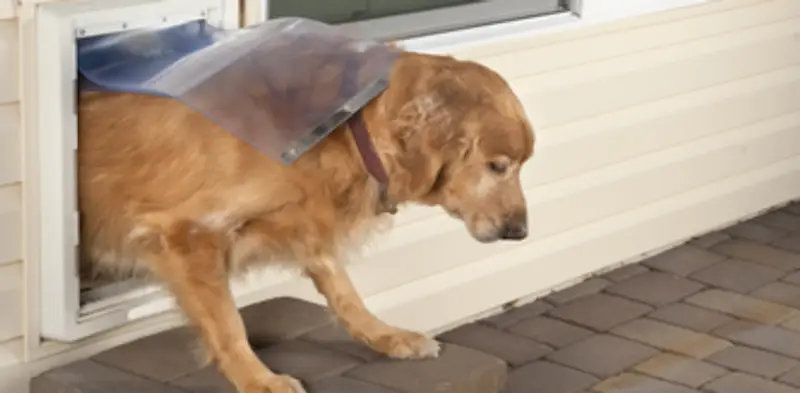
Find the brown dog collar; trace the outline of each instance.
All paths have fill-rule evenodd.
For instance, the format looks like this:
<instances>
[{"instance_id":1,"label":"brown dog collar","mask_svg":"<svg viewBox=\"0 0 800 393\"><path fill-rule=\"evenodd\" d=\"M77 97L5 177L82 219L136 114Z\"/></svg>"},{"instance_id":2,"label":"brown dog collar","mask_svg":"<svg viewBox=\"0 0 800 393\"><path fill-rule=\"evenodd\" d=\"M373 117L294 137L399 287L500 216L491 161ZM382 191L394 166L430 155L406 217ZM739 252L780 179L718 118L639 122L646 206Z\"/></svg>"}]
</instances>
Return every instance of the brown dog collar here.
<instances>
[{"instance_id":1,"label":"brown dog collar","mask_svg":"<svg viewBox=\"0 0 800 393\"><path fill-rule=\"evenodd\" d=\"M380 158L377 153L363 118L362 111L359 109L348 118L347 123L367 171L378 184L378 198L376 210L376 214L389 213L394 215L397 211L397 206L388 195L389 179L387 172ZM342 79L340 89L342 93L341 96L349 96L356 85L357 72L345 72ZM345 57L345 67L348 69L359 69L358 65L352 57Z\"/></svg>"},{"instance_id":2,"label":"brown dog collar","mask_svg":"<svg viewBox=\"0 0 800 393\"><path fill-rule=\"evenodd\" d=\"M368 173L378 182L379 191L376 213L379 214L385 213L394 214L397 212L397 205L389 199L388 190L389 180L387 172L375 149L360 110L347 120L347 123Z\"/></svg>"}]
</instances>

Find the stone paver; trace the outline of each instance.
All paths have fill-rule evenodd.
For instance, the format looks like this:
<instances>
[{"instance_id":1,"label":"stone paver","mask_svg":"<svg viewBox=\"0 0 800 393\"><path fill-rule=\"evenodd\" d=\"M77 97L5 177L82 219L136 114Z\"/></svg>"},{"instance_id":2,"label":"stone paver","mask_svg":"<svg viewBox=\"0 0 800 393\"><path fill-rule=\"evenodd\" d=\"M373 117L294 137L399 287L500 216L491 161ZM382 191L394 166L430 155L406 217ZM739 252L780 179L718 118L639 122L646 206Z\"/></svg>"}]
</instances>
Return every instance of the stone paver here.
<instances>
[{"instance_id":1,"label":"stone paver","mask_svg":"<svg viewBox=\"0 0 800 393\"><path fill-rule=\"evenodd\" d=\"M594 391L602 393L699 393L699 391L691 388L652 378L647 376L631 373L625 373L620 375L610 378L593 387Z\"/></svg>"},{"instance_id":2,"label":"stone paver","mask_svg":"<svg viewBox=\"0 0 800 393\"><path fill-rule=\"evenodd\" d=\"M588 279L568 288L554 292L546 296L544 300L557 305L564 304L583 297L597 293L610 285L609 281L605 279L596 277Z\"/></svg>"},{"instance_id":3,"label":"stone paver","mask_svg":"<svg viewBox=\"0 0 800 393\"><path fill-rule=\"evenodd\" d=\"M781 207L781 210L791 214L800 215L800 202L796 201L793 202Z\"/></svg>"},{"instance_id":4,"label":"stone paver","mask_svg":"<svg viewBox=\"0 0 800 393\"><path fill-rule=\"evenodd\" d=\"M518 366L526 364L538 359L552 352L551 348L545 345L527 338L497 330L480 324L469 324L454 329L439 336L439 340L474 349L495 356L504 360L512 366Z\"/></svg>"},{"instance_id":5,"label":"stone paver","mask_svg":"<svg viewBox=\"0 0 800 393\"><path fill-rule=\"evenodd\" d=\"M750 240L762 243L771 243L788 235L785 231L780 230L759 224L754 222L747 221L724 230L729 234L739 238Z\"/></svg>"},{"instance_id":6,"label":"stone paver","mask_svg":"<svg viewBox=\"0 0 800 393\"><path fill-rule=\"evenodd\" d=\"M692 279L706 284L740 293L748 293L766 284L774 281L785 275L784 271L750 262L735 259L731 259L717 263L713 265L698 271L689 276Z\"/></svg>"},{"instance_id":7,"label":"stone paver","mask_svg":"<svg viewBox=\"0 0 800 393\"><path fill-rule=\"evenodd\" d=\"M509 332L522 336L547 344L556 348L560 348L586 338L594 334L591 330L584 328L552 318L543 316L526 320L509 328Z\"/></svg>"},{"instance_id":8,"label":"stone paver","mask_svg":"<svg viewBox=\"0 0 800 393\"><path fill-rule=\"evenodd\" d=\"M787 320L781 323L780 326L797 332L800 332L800 316L798 316Z\"/></svg>"},{"instance_id":9,"label":"stone paver","mask_svg":"<svg viewBox=\"0 0 800 393\"><path fill-rule=\"evenodd\" d=\"M502 313L484 319L480 322L499 329L503 329L518 323L526 319L538 316L553 308L553 306L541 300L536 301L517 307L511 309Z\"/></svg>"},{"instance_id":10,"label":"stone paver","mask_svg":"<svg viewBox=\"0 0 800 393\"><path fill-rule=\"evenodd\" d=\"M589 374L570 368L544 361L539 361L512 371L509 375L507 384L502 392L505 393L577 393L588 388L597 382L597 378Z\"/></svg>"},{"instance_id":11,"label":"stone paver","mask_svg":"<svg viewBox=\"0 0 800 393\"><path fill-rule=\"evenodd\" d=\"M358 366L362 363L354 357L311 343L300 341L285 341L270 347L257 351L258 357L275 371L282 374L289 374L305 382L317 381L327 377L339 375L348 370Z\"/></svg>"},{"instance_id":12,"label":"stone paver","mask_svg":"<svg viewBox=\"0 0 800 393\"><path fill-rule=\"evenodd\" d=\"M687 243L637 262L592 276L578 284L552 293L531 303L512 307L494 316L457 327L436 337L443 343L440 358L420 360L391 360L351 337L323 306L291 298L272 299L242 309L249 340L259 358L278 373L288 373L303 381L308 393L800 393L800 202L788 206L722 230L695 237ZM147 337L49 371L31 379L30 393L237 393L214 365L202 366L195 358L197 339L190 329L178 328Z\"/></svg>"},{"instance_id":13,"label":"stone paver","mask_svg":"<svg viewBox=\"0 0 800 393\"><path fill-rule=\"evenodd\" d=\"M791 307L796 309L800 309L800 287L782 282L771 282L752 292L750 296Z\"/></svg>"},{"instance_id":14,"label":"stone paver","mask_svg":"<svg viewBox=\"0 0 800 393\"><path fill-rule=\"evenodd\" d=\"M610 377L623 371L647 358L651 357L659 352L655 349L636 342L605 334L600 334L571 345L551 354L547 358L551 361L601 377Z\"/></svg>"},{"instance_id":15,"label":"stone paver","mask_svg":"<svg viewBox=\"0 0 800 393\"><path fill-rule=\"evenodd\" d=\"M649 318L662 321L677 326L687 328L694 331L706 333L711 331L719 327L734 321L734 318L719 312L706 309L684 303L674 303L658 309L648 315Z\"/></svg>"},{"instance_id":16,"label":"stone paver","mask_svg":"<svg viewBox=\"0 0 800 393\"><path fill-rule=\"evenodd\" d=\"M690 244L685 244L656 255L642 262L645 265L662 271L674 273L682 276L686 276L698 270L727 258L724 256Z\"/></svg>"},{"instance_id":17,"label":"stone paver","mask_svg":"<svg viewBox=\"0 0 800 393\"><path fill-rule=\"evenodd\" d=\"M551 316L599 331L606 331L616 326L645 314L653 309L649 306L623 298L606 294L597 294L587 296L556 308L548 312Z\"/></svg>"},{"instance_id":18,"label":"stone paver","mask_svg":"<svg viewBox=\"0 0 800 393\"><path fill-rule=\"evenodd\" d=\"M717 244L730 239L731 237L730 235L724 232L712 232L695 238L690 240L690 244L700 247L704 248L708 248L712 247Z\"/></svg>"},{"instance_id":19,"label":"stone paver","mask_svg":"<svg viewBox=\"0 0 800 393\"><path fill-rule=\"evenodd\" d=\"M781 238L773 242L772 241L772 245L782 249L796 253L800 253L800 233L796 233Z\"/></svg>"},{"instance_id":20,"label":"stone paver","mask_svg":"<svg viewBox=\"0 0 800 393\"><path fill-rule=\"evenodd\" d=\"M787 272L800 268L800 255L768 245L741 239L734 239L716 245L711 249L715 251L733 258L742 259L772 267Z\"/></svg>"},{"instance_id":21,"label":"stone paver","mask_svg":"<svg viewBox=\"0 0 800 393\"><path fill-rule=\"evenodd\" d=\"M364 361L370 361L379 358L381 355L370 348L365 344L356 340L339 324L331 324L311 331L299 337L300 340L309 342L353 356Z\"/></svg>"},{"instance_id":22,"label":"stone paver","mask_svg":"<svg viewBox=\"0 0 800 393\"><path fill-rule=\"evenodd\" d=\"M790 232L796 232L800 231L800 216L779 210L775 210L754 218L752 221L759 224L773 228Z\"/></svg>"},{"instance_id":23,"label":"stone paver","mask_svg":"<svg viewBox=\"0 0 800 393\"><path fill-rule=\"evenodd\" d=\"M363 365L345 373L344 376L386 387L406 393L476 393L497 392L506 384L507 370L505 363L494 357L477 351L449 344L444 346L438 359L407 361L383 359Z\"/></svg>"},{"instance_id":24,"label":"stone paver","mask_svg":"<svg viewBox=\"0 0 800 393\"><path fill-rule=\"evenodd\" d=\"M203 368L197 360L195 349L197 339L191 330L186 328L177 328L155 335L146 337L124 345L103 352L92 357L95 362L103 364L141 376L158 381L169 381Z\"/></svg>"},{"instance_id":25,"label":"stone paver","mask_svg":"<svg viewBox=\"0 0 800 393\"><path fill-rule=\"evenodd\" d=\"M800 388L800 367L796 367L778 378L777 381L785 384Z\"/></svg>"},{"instance_id":26,"label":"stone paver","mask_svg":"<svg viewBox=\"0 0 800 393\"><path fill-rule=\"evenodd\" d=\"M782 327L777 326L760 324L749 321L736 321L716 329L714 333L735 343L762 349L797 359L800 359L800 333L792 331Z\"/></svg>"},{"instance_id":27,"label":"stone paver","mask_svg":"<svg viewBox=\"0 0 800 393\"><path fill-rule=\"evenodd\" d=\"M709 363L686 356L669 353L662 353L636 365L633 369L634 371L660 379L696 388L727 373L726 369Z\"/></svg>"},{"instance_id":28,"label":"stone paver","mask_svg":"<svg viewBox=\"0 0 800 393\"><path fill-rule=\"evenodd\" d=\"M612 282L619 282L627 280L633 277L650 271L646 266L639 264L628 264L603 274L603 278Z\"/></svg>"},{"instance_id":29,"label":"stone paver","mask_svg":"<svg viewBox=\"0 0 800 393\"><path fill-rule=\"evenodd\" d=\"M687 299L686 302L698 306L726 313L741 318L765 324L777 324L787 320L798 315L798 311L789 307L743 295L716 289L711 289L695 295Z\"/></svg>"},{"instance_id":30,"label":"stone paver","mask_svg":"<svg viewBox=\"0 0 800 393\"><path fill-rule=\"evenodd\" d=\"M800 285L800 270L797 271L792 273L784 277L782 280L783 281L797 285Z\"/></svg>"},{"instance_id":31,"label":"stone paver","mask_svg":"<svg viewBox=\"0 0 800 393\"><path fill-rule=\"evenodd\" d=\"M236 393L235 389L217 370L215 366L209 366L198 371L187 375L170 382L170 385L178 387L184 391L202 393Z\"/></svg>"},{"instance_id":32,"label":"stone paver","mask_svg":"<svg viewBox=\"0 0 800 393\"><path fill-rule=\"evenodd\" d=\"M664 350L686 355L694 358L701 359L728 347L732 344L727 341L707 334L695 332L687 329L648 319L637 319L613 329L612 333L626 338L644 343Z\"/></svg>"},{"instance_id":33,"label":"stone paver","mask_svg":"<svg viewBox=\"0 0 800 393\"><path fill-rule=\"evenodd\" d=\"M282 297L251 305L242 309L241 313L245 324L248 328L248 337L253 346L260 347L299 337L308 332L333 323L334 319L327 309L319 305L292 298Z\"/></svg>"},{"instance_id":34,"label":"stone paver","mask_svg":"<svg viewBox=\"0 0 800 393\"><path fill-rule=\"evenodd\" d=\"M122 393L184 393L183 391L175 387L129 373L88 360L83 360L48 371L32 379L30 386L30 391L36 393L103 393L107 392Z\"/></svg>"},{"instance_id":35,"label":"stone paver","mask_svg":"<svg viewBox=\"0 0 800 393\"><path fill-rule=\"evenodd\" d=\"M741 346L733 346L713 354L706 359L709 362L731 369L744 372L771 379L787 372L794 367L798 365L798 361L787 357L767 352L762 350Z\"/></svg>"},{"instance_id":36,"label":"stone paver","mask_svg":"<svg viewBox=\"0 0 800 393\"><path fill-rule=\"evenodd\" d=\"M675 302L703 289L703 285L686 279L676 275L662 272L648 272L631 278L607 288L607 292L634 300L658 306Z\"/></svg>"},{"instance_id":37,"label":"stone paver","mask_svg":"<svg viewBox=\"0 0 800 393\"><path fill-rule=\"evenodd\" d=\"M333 377L308 385L308 393L343 393L347 392L358 393L398 393L398 391L377 385L371 384L356 380L340 377Z\"/></svg>"},{"instance_id":38,"label":"stone paver","mask_svg":"<svg viewBox=\"0 0 800 393\"><path fill-rule=\"evenodd\" d=\"M704 386L705 390L715 393L798 393L798 390L786 385L766 379L742 373L734 373L722 377Z\"/></svg>"}]
</instances>

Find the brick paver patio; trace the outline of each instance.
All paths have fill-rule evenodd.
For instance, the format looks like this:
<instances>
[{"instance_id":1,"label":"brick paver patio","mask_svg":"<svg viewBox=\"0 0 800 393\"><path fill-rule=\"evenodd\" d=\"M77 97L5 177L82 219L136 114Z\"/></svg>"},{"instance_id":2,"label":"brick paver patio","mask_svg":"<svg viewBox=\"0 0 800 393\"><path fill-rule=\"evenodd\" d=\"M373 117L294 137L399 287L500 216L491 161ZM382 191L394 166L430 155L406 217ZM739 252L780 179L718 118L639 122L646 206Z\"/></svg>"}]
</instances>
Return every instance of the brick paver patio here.
<instances>
[{"instance_id":1,"label":"brick paver patio","mask_svg":"<svg viewBox=\"0 0 800 393\"><path fill-rule=\"evenodd\" d=\"M439 360L389 361L348 338L322 307L292 299L275 299L247 308L244 313L254 346L263 360L275 370L302 378L311 393L785 393L800 392L800 204L793 204L721 231L708 234L646 260L589 279L531 303L439 335L445 347ZM234 391L212 367L199 368L188 349L194 342L186 330L176 329L122 346L88 359L47 372L32 381L32 393L70 392L155 393L209 393Z\"/></svg>"}]
</instances>

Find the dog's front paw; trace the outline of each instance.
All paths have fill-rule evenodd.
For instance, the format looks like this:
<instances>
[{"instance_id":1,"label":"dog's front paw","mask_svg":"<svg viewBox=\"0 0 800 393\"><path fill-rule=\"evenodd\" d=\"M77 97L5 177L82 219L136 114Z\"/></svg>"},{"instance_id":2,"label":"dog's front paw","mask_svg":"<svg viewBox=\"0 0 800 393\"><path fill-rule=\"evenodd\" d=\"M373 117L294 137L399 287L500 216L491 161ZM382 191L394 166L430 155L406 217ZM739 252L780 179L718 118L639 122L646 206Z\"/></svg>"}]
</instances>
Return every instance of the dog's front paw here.
<instances>
[{"instance_id":1,"label":"dog's front paw","mask_svg":"<svg viewBox=\"0 0 800 393\"><path fill-rule=\"evenodd\" d=\"M306 391L299 380L287 375L278 375L269 379L262 385L248 388L242 393L306 393Z\"/></svg>"},{"instance_id":2,"label":"dog's front paw","mask_svg":"<svg viewBox=\"0 0 800 393\"><path fill-rule=\"evenodd\" d=\"M374 348L392 358L399 359L409 359L434 358L438 356L440 351L440 344L435 340L422 334L410 331L398 330L397 331L379 336L373 343Z\"/></svg>"}]
</instances>

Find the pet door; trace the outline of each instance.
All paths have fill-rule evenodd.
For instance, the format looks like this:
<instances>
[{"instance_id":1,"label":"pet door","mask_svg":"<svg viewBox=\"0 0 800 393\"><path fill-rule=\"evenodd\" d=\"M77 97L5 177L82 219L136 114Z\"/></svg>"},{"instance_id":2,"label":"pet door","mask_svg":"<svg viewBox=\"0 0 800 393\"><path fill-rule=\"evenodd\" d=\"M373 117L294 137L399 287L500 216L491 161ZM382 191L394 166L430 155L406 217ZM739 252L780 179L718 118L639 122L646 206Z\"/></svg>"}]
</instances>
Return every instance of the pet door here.
<instances>
[{"instance_id":1,"label":"pet door","mask_svg":"<svg viewBox=\"0 0 800 393\"><path fill-rule=\"evenodd\" d=\"M39 271L39 322L41 334L46 340L73 341L126 323L133 318L130 314L131 308L148 302L156 296L163 296L157 288L146 286L136 278L114 280L84 275L82 281L79 257L79 213L77 207L77 169L76 165L77 133L77 69L76 46L77 40L133 29L165 27L200 20L218 28L233 29L238 27L238 0L89 0L45 3L37 5L31 52L27 59L33 75L28 89L33 121L27 125L28 145L26 164L30 167L26 199L30 203L26 247L28 263L35 264Z\"/></svg>"}]
</instances>

